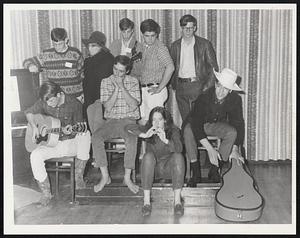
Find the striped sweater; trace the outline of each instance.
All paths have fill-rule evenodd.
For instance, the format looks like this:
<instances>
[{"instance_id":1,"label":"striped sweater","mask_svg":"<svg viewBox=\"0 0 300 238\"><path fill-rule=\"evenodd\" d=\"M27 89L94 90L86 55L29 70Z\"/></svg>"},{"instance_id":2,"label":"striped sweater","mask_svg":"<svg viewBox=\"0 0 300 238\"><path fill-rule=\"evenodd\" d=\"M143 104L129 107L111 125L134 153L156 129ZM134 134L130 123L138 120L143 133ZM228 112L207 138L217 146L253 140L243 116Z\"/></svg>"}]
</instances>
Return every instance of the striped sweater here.
<instances>
[{"instance_id":1,"label":"striped sweater","mask_svg":"<svg viewBox=\"0 0 300 238\"><path fill-rule=\"evenodd\" d=\"M39 72L45 71L47 76L48 80L53 82L59 85L66 94L73 95L76 97L80 96L83 92L82 83L84 77L83 74L83 64L84 60L82 55L80 51L76 48L69 46L66 52L60 53L56 52L54 48L47 49L37 56L27 59L23 63L24 68L28 69L30 65L35 64L38 68Z\"/></svg>"}]
</instances>

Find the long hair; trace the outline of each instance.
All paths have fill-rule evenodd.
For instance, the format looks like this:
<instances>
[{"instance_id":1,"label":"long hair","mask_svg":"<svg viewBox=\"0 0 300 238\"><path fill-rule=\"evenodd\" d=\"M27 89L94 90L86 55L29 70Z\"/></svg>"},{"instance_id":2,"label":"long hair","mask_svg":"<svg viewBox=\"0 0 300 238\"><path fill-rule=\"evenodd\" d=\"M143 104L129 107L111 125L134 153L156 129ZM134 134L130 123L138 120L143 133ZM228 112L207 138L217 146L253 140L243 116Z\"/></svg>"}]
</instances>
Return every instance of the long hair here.
<instances>
[{"instance_id":1,"label":"long hair","mask_svg":"<svg viewBox=\"0 0 300 238\"><path fill-rule=\"evenodd\" d=\"M170 113L163 107L159 107L159 106L152 109L149 115L149 119L146 124L146 130L148 131L153 125L153 116L155 112L157 112L161 114L165 121L164 128L166 134L166 138L169 139L171 138L172 134L173 120ZM146 141L150 143L154 143L154 137L158 135L155 135L151 137L146 139Z\"/></svg>"}]
</instances>

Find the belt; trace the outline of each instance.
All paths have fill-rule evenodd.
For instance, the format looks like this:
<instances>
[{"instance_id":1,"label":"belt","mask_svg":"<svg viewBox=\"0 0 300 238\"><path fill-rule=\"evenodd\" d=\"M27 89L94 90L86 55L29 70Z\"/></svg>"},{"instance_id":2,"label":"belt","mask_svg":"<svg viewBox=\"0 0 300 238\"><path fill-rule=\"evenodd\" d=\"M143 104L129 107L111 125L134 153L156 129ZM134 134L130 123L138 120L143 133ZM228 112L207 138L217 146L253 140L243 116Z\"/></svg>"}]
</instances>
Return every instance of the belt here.
<instances>
[{"instance_id":1,"label":"belt","mask_svg":"<svg viewBox=\"0 0 300 238\"><path fill-rule=\"evenodd\" d=\"M159 83L149 83L147 84L141 84L141 87L148 87L156 85L159 85Z\"/></svg>"},{"instance_id":2,"label":"belt","mask_svg":"<svg viewBox=\"0 0 300 238\"><path fill-rule=\"evenodd\" d=\"M198 80L195 78L184 78L178 77L179 82L192 82Z\"/></svg>"}]
</instances>

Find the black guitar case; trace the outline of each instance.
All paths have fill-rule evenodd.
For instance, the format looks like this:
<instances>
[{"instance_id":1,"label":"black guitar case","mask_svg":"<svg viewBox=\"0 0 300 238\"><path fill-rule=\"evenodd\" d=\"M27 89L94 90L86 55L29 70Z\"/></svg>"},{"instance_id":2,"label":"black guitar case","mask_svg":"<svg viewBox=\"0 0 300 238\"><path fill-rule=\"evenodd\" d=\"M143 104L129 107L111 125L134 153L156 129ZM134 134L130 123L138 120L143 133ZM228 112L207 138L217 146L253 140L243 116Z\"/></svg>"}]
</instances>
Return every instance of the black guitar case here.
<instances>
[{"instance_id":1,"label":"black guitar case","mask_svg":"<svg viewBox=\"0 0 300 238\"><path fill-rule=\"evenodd\" d=\"M222 186L218 191L215 196L215 212L217 216L223 219L228 221L241 222L245 222L257 220L261 215L263 210L264 204L264 200L261 194L259 193L258 188L248 169L245 164L239 165L236 159L232 159L230 168L222 177Z\"/></svg>"}]
</instances>

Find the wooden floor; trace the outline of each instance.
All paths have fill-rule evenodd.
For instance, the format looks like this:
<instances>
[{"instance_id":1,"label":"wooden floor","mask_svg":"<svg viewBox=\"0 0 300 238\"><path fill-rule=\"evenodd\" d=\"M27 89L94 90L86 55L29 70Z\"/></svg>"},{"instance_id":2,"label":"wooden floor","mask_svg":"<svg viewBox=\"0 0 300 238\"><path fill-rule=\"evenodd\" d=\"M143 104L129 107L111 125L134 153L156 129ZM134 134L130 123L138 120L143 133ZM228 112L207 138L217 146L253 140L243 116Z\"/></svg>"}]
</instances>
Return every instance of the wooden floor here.
<instances>
[{"instance_id":1,"label":"wooden floor","mask_svg":"<svg viewBox=\"0 0 300 238\"><path fill-rule=\"evenodd\" d=\"M197 198L200 203L186 203L184 214L181 218L175 218L173 214L173 203L172 196L167 197L156 195L153 198L153 207L151 216L148 218L143 218L141 214L142 198L142 191L134 198L115 201L110 200L82 205L73 205L69 204L70 194L67 175L63 175L61 190L61 198L53 200L50 207L44 208L39 208L33 204L19 209L15 211L15 224L100 224L231 224L215 216L214 208L214 194L217 188L197 188L193 190L199 193ZM291 215L291 161L278 161L280 162L256 163L249 163L249 167L258 185L260 192L265 200L265 205L262 216L256 221L250 223L253 224L291 224L292 220ZM30 186L37 190L35 183L28 183L24 186ZM183 197L187 196L189 188L184 188ZM159 190L162 188L155 188Z\"/></svg>"}]
</instances>

